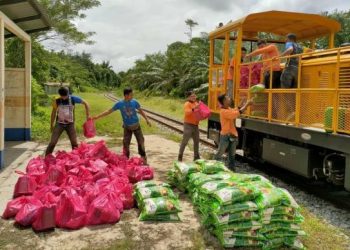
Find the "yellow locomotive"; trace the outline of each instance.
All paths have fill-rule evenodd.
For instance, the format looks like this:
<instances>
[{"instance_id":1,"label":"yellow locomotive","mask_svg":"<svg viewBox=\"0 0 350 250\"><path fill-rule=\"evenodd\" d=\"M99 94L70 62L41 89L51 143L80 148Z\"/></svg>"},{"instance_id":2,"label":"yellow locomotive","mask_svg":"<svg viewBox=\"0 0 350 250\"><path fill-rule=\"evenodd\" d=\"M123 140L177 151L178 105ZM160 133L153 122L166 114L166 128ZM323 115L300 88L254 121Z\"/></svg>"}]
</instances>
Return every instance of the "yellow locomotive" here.
<instances>
[{"instance_id":1,"label":"yellow locomotive","mask_svg":"<svg viewBox=\"0 0 350 250\"><path fill-rule=\"evenodd\" d=\"M254 97L254 103L236 123L240 133L240 145L246 157L269 162L308 178L324 178L337 185L344 185L345 189L350 191L350 46L334 48L334 36L341 28L339 23L324 16L311 14L275 11L270 11L252 14L223 26L210 33L210 58L208 102L212 113L208 123L208 137L218 142L220 128L218 96L225 93L233 97L236 107L243 101ZM269 88L257 94L250 92L252 86L262 81L262 69L257 66L268 63L272 75L273 58L267 60L255 59L242 61L242 47L247 49L248 53L257 47L256 43L261 36L267 38L267 43L274 43L277 47L284 48L285 36L289 33L295 33L299 43L307 44L312 51L304 53L296 54L280 58L282 70L285 61L294 58L298 58L298 79L295 88L272 88L273 84L271 76ZM328 48L323 50L315 50L316 41L320 38L328 39ZM234 64L232 81L234 88L230 88L227 78L230 62Z\"/></svg>"}]
</instances>

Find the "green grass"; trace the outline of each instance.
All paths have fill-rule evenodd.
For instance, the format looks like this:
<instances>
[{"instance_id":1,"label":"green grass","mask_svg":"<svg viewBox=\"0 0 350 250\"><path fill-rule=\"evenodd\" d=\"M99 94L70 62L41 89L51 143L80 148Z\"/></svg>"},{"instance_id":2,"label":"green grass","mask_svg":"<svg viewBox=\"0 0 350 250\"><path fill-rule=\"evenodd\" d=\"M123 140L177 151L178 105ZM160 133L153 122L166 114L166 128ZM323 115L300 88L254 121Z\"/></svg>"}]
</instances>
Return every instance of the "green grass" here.
<instances>
[{"instance_id":1,"label":"green grass","mask_svg":"<svg viewBox=\"0 0 350 250\"><path fill-rule=\"evenodd\" d=\"M348 249L349 245L348 244L349 240L345 240L340 229L331 226L327 223L318 218L313 214L305 208L302 208L302 215L304 216L305 220L302 226L303 230L309 235L303 242L306 247L310 250L314 249L315 250L325 249L339 250Z\"/></svg>"},{"instance_id":2,"label":"green grass","mask_svg":"<svg viewBox=\"0 0 350 250\"><path fill-rule=\"evenodd\" d=\"M134 94L134 98L138 100L142 106L146 108L155 112L157 112L179 120L183 120L184 116L184 112L183 107L186 100L184 99L169 97L151 96L147 96L142 92L135 91ZM117 97L121 97L123 96L122 91L123 90L117 90L115 93ZM200 124L201 129L202 128L206 128L208 122L204 121L203 120Z\"/></svg>"},{"instance_id":3,"label":"green grass","mask_svg":"<svg viewBox=\"0 0 350 250\"><path fill-rule=\"evenodd\" d=\"M39 141L45 141L47 142L50 138L50 122L51 106L45 107L39 107L37 112L33 115L32 120L32 136L34 140ZM96 122L97 135L104 136L102 135L107 135L115 137L120 137L123 135L122 120L120 112L114 112L108 116L101 119ZM89 103L90 107L90 115L93 116L98 114L106 110L111 108L113 106L113 102L105 98L102 93L80 93L76 95L81 97ZM85 111L83 105L76 105L75 116L76 114L76 127L78 135L82 137L82 126L86 119ZM158 131L156 126L151 127L147 126L143 118L141 118L141 124L144 134L153 134Z\"/></svg>"}]
</instances>

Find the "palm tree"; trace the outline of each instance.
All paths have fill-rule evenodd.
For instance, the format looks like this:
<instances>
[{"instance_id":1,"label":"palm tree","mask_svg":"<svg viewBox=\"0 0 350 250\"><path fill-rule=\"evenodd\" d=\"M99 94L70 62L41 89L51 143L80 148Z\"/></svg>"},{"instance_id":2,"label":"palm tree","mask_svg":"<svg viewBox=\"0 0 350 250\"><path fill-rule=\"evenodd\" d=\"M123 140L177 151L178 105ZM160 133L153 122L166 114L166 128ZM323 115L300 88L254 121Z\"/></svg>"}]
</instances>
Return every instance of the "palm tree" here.
<instances>
[{"instance_id":1,"label":"palm tree","mask_svg":"<svg viewBox=\"0 0 350 250\"><path fill-rule=\"evenodd\" d=\"M185 32L186 35L188 35L190 41L192 38L192 28L198 25L198 23L193 20L189 18L186 20L185 21L186 24L189 28L189 32Z\"/></svg>"}]
</instances>

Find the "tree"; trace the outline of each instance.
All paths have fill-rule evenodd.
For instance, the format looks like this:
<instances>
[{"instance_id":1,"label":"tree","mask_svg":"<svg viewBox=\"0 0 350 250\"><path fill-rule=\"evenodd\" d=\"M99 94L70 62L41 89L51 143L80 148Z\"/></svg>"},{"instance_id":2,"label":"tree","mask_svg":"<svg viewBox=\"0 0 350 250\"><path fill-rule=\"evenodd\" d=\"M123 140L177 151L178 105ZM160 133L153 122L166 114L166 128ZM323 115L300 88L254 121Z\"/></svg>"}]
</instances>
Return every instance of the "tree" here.
<instances>
[{"instance_id":1,"label":"tree","mask_svg":"<svg viewBox=\"0 0 350 250\"><path fill-rule=\"evenodd\" d=\"M193 20L189 18L190 19L185 20L186 25L188 26L189 30L190 31L184 33L189 37L189 40L193 39L192 38L192 31L193 27L197 26L199 24Z\"/></svg>"},{"instance_id":2,"label":"tree","mask_svg":"<svg viewBox=\"0 0 350 250\"><path fill-rule=\"evenodd\" d=\"M87 16L82 12L101 5L99 0L73 0L75 1L67 0L38 0L46 9L50 20L52 24L52 31L40 32L35 35L39 41L44 41L44 40L61 38L64 42L76 44L83 43L90 44L94 42L90 39L94 32L86 32L80 31L74 21L78 19L83 19Z\"/></svg>"}]
</instances>

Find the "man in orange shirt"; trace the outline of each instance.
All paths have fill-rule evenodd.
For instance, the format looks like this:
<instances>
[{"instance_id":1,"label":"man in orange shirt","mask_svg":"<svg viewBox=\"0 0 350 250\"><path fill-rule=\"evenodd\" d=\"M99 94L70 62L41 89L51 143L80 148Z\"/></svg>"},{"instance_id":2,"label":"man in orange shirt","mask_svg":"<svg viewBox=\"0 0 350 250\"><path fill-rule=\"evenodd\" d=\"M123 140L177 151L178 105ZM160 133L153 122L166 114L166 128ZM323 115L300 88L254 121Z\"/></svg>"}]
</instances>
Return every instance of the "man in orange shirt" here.
<instances>
[{"instance_id":1,"label":"man in orange shirt","mask_svg":"<svg viewBox=\"0 0 350 250\"><path fill-rule=\"evenodd\" d=\"M247 101L243 107L239 108L230 108L231 98L225 95L220 95L218 98L219 103L221 104L220 117L221 130L220 135L220 141L218 151L214 158L217 160L222 160L222 155L228 150L228 167L232 170L234 170L235 164L235 159L236 147L238 143L238 133L235 126L235 119L239 117L241 113L245 111L248 106L252 104L251 100Z\"/></svg>"},{"instance_id":2,"label":"man in orange shirt","mask_svg":"<svg viewBox=\"0 0 350 250\"><path fill-rule=\"evenodd\" d=\"M274 59L272 60L272 64L271 66L271 61L267 61L263 63L264 78L264 82L265 88L269 88L270 86L270 71L272 66L272 88L280 88L281 67L280 66L279 52L277 46L274 44L270 44L268 45L265 40L258 40L257 44L258 48L246 56L248 58L258 55L262 55L262 59L265 60Z\"/></svg>"},{"instance_id":3,"label":"man in orange shirt","mask_svg":"<svg viewBox=\"0 0 350 250\"><path fill-rule=\"evenodd\" d=\"M187 96L187 100L185 104L184 105L184 114L185 112L184 121L184 127L183 138L181 143L178 157L178 161L182 161L185 148L187 145L190 138L194 139L193 140L194 146L194 160L196 160L200 158L199 151L199 126L198 128L199 121L195 116L194 112L198 107L199 103L197 102L197 98L194 92L193 91L189 91L186 95Z\"/></svg>"},{"instance_id":4,"label":"man in orange shirt","mask_svg":"<svg viewBox=\"0 0 350 250\"><path fill-rule=\"evenodd\" d=\"M234 70L235 62L235 57L233 57L230 62L229 65L229 66L226 79L227 79L227 92L229 97L232 98L233 98L233 92L234 88L233 81ZM246 55L247 51L248 50L244 47L242 47L241 50L241 63L243 63L243 60Z\"/></svg>"}]
</instances>

